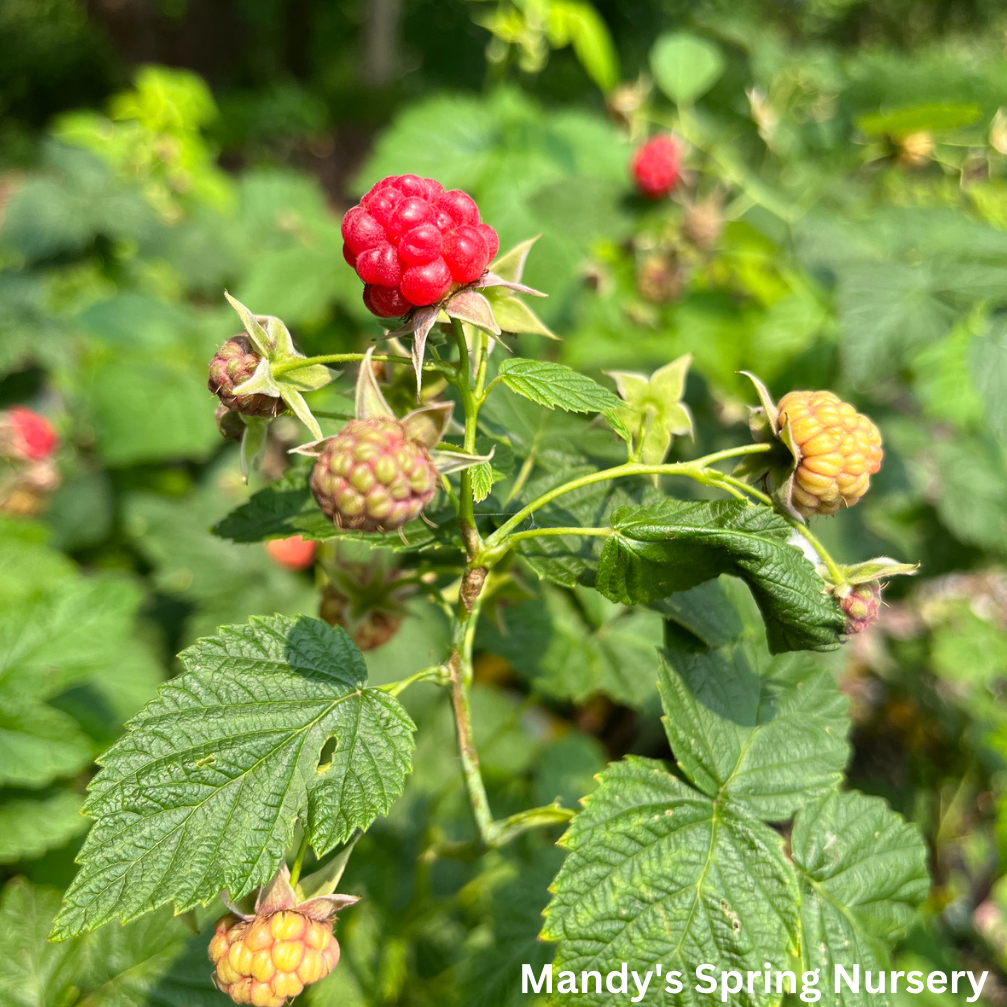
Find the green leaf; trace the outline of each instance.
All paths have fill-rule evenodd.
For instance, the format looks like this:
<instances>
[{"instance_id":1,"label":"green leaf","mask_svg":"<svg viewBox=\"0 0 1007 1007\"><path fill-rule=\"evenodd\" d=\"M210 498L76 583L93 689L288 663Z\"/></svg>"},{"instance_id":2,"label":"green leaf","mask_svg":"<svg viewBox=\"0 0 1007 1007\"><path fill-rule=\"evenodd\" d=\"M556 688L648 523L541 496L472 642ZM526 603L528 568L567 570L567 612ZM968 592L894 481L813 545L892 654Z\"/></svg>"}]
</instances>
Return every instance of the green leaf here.
<instances>
[{"instance_id":1,"label":"green leaf","mask_svg":"<svg viewBox=\"0 0 1007 1007\"><path fill-rule=\"evenodd\" d=\"M502 363L498 373L504 384L514 392L540 405L572 412L601 413L621 437L627 441L631 438L620 417L621 402L614 394L588 377L564 365L525 358L509 358Z\"/></svg>"},{"instance_id":2,"label":"green leaf","mask_svg":"<svg viewBox=\"0 0 1007 1007\"><path fill-rule=\"evenodd\" d=\"M101 757L101 771L90 786L85 812L96 819L79 857L81 869L68 891L52 934L62 940L118 917L125 922L171 901L178 912L210 901L224 888L236 899L271 878L292 839L295 818L306 818L312 844L320 856L387 810L402 790L411 759L413 725L398 701L383 691L366 688L363 658L345 633L315 619L272 617L222 629L216 637L202 640L180 656L187 671L161 688L158 697L130 722L128 733ZM338 742L330 761L318 763L328 738Z\"/></svg>"},{"instance_id":3,"label":"green leaf","mask_svg":"<svg viewBox=\"0 0 1007 1007\"><path fill-rule=\"evenodd\" d=\"M784 855L781 835L728 802L714 802L669 774L660 762L631 756L607 768L560 843L569 853L553 884L554 897L547 908L543 937L560 942L553 971L597 970L602 976L626 963L642 977L656 962L684 973L684 992L678 995L664 993L664 979L651 987L650 1004L704 1004L692 987L696 963L714 963L718 968L757 971L791 947L796 930L797 884ZM586 1005L611 1004L611 994L592 985L578 999ZM776 1003L757 988L754 997L740 1000L746 1004Z\"/></svg>"},{"instance_id":4,"label":"green leaf","mask_svg":"<svg viewBox=\"0 0 1007 1007\"><path fill-rule=\"evenodd\" d=\"M34 887L19 878L8 883L0 897L0 940L6 952L0 957L0 1006L5 1007L37 1007L84 1002L100 1007L207 1007L221 996L209 989L208 968L204 974L204 997L175 998L168 987L175 960L196 942L200 943L197 968L205 968L207 936L195 938L184 922L163 909L127 927L113 925L71 941L55 944L45 939L59 905L59 893Z\"/></svg>"},{"instance_id":5,"label":"green leaf","mask_svg":"<svg viewBox=\"0 0 1007 1007\"><path fill-rule=\"evenodd\" d=\"M712 799L724 795L759 819L784 821L806 802L839 785L849 755L847 705L831 674L803 656L788 655L774 660L761 675L753 666L751 649L739 646L727 652L673 653L662 667L660 681L666 734L681 768Z\"/></svg>"},{"instance_id":6,"label":"green leaf","mask_svg":"<svg viewBox=\"0 0 1007 1007\"><path fill-rule=\"evenodd\" d=\"M529 678L535 689L552 696L581 703L600 692L625 705L639 708L655 692L658 664L658 651L664 639L661 616L644 609L628 609L615 605L586 588L576 588L572 595L544 583L541 597L502 608L498 630L485 623L481 631L480 646L507 659L521 678Z\"/></svg>"},{"instance_id":7,"label":"green leaf","mask_svg":"<svg viewBox=\"0 0 1007 1007\"><path fill-rule=\"evenodd\" d=\"M987 425L1002 445L1007 445L1007 318L1000 316L993 320L987 333L971 342L969 362L971 377L982 399Z\"/></svg>"},{"instance_id":8,"label":"green leaf","mask_svg":"<svg viewBox=\"0 0 1007 1007\"><path fill-rule=\"evenodd\" d=\"M0 800L0 863L8 864L39 857L48 850L59 848L87 827L87 821L79 815L84 798L70 791L55 791L40 798L30 797L6 797Z\"/></svg>"},{"instance_id":9,"label":"green leaf","mask_svg":"<svg viewBox=\"0 0 1007 1007\"><path fill-rule=\"evenodd\" d=\"M74 775L90 763L92 758L92 744L73 717L44 704L25 700L20 702L8 701L0 709L0 784L30 787L45 786L56 778Z\"/></svg>"},{"instance_id":10,"label":"green leaf","mask_svg":"<svg viewBox=\"0 0 1007 1007\"><path fill-rule=\"evenodd\" d=\"M853 792L827 794L798 813L791 834L791 853L800 883L800 943L803 969L822 968L822 975L831 979L836 962L852 972L851 963L859 963L862 972L886 967L890 947L906 933L928 891L927 851L917 827L893 813L881 799ZM843 986L840 1001L845 1007L867 1007L875 1001L862 985L860 997L851 993Z\"/></svg>"},{"instance_id":11,"label":"green leaf","mask_svg":"<svg viewBox=\"0 0 1007 1007\"><path fill-rule=\"evenodd\" d=\"M650 607L681 628L686 630L707 647L718 647L740 638L744 630L744 625L736 607L728 593L727 587L731 582L722 578L705 582L687 591L678 592L666 598L649 603Z\"/></svg>"},{"instance_id":12,"label":"green leaf","mask_svg":"<svg viewBox=\"0 0 1007 1007\"><path fill-rule=\"evenodd\" d=\"M297 535L316 541L347 539L362 541L375 548L388 548L398 551L418 551L456 541L453 513L438 510L428 516L437 525L434 529L419 519L405 526L400 536L398 532L377 534L336 528L323 514L314 500L308 485L310 469L295 464L280 480L257 492L246 502L221 519L212 529L214 535L240 543L248 543Z\"/></svg>"},{"instance_id":13,"label":"green leaf","mask_svg":"<svg viewBox=\"0 0 1007 1007\"><path fill-rule=\"evenodd\" d=\"M844 621L838 606L824 593L824 586L813 565L789 541L793 529L775 510L738 501L690 502L667 500L653 506L621 509L612 514L613 534L605 540L599 563L596 588L609 599L626 604L651 601L691 587L727 572L747 582L764 618L770 650L775 653L788 650L827 650L837 648Z\"/></svg>"},{"instance_id":14,"label":"green leaf","mask_svg":"<svg viewBox=\"0 0 1007 1007\"><path fill-rule=\"evenodd\" d=\"M665 95L677 104L690 104L707 92L716 82L724 72L725 62L721 51L714 43L691 34L682 32L662 35L651 50L650 61L655 80Z\"/></svg>"}]
</instances>

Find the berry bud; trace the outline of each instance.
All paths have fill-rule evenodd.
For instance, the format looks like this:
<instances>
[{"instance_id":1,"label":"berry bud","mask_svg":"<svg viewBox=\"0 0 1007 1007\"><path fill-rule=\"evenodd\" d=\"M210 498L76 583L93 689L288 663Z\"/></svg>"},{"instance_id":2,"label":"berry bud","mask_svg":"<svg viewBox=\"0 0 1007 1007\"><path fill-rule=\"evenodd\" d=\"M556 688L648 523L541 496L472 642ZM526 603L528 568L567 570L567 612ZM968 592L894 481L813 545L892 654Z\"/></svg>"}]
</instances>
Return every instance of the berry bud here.
<instances>
[{"instance_id":1,"label":"berry bud","mask_svg":"<svg viewBox=\"0 0 1007 1007\"><path fill-rule=\"evenodd\" d=\"M217 922L209 947L209 956L215 967L214 983L237 1004L250 1004L254 1007L281 1007L287 1000L300 994L304 987L327 976L339 962L340 948L333 934L332 921L313 919L293 908L259 915L246 921L228 913Z\"/></svg>"},{"instance_id":2,"label":"berry bud","mask_svg":"<svg viewBox=\"0 0 1007 1007\"><path fill-rule=\"evenodd\" d=\"M344 257L365 284L363 299L370 312L385 319L402 315L414 307L435 304L453 288L479 279L498 250L499 241L493 228L481 222L478 207L472 198L460 190L445 191L437 181L412 175L383 178L343 218Z\"/></svg>"},{"instance_id":3,"label":"berry bud","mask_svg":"<svg viewBox=\"0 0 1007 1007\"><path fill-rule=\"evenodd\" d=\"M852 635L860 633L877 620L881 603L881 585L874 581L845 587L844 593L837 592L840 607L846 616L845 634Z\"/></svg>"},{"instance_id":4,"label":"berry bud","mask_svg":"<svg viewBox=\"0 0 1007 1007\"><path fill-rule=\"evenodd\" d=\"M284 412L286 407L280 398L258 393L243 395L235 395L234 390L252 377L262 359L246 334L240 334L226 341L212 358L209 366L208 387L211 392L217 395L223 405L236 412L249 416L274 417Z\"/></svg>"},{"instance_id":5,"label":"berry bud","mask_svg":"<svg viewBox=\"0 0 1007 1007\"><path fill-rule=\"evenodd\" d=\"M266 549L271 558L280 565L293 570L302 570L307 569L313 565L316 551L316 543L298 536L292 536L287 538L270 540L266 544Z\"/></svg>"},{"instance_id":6,"label":"berry bud","mask_svg":"<svg viewBox=\"0 0 1007 1007\"><path fill-rule=\"evenodd\" d=\"M354 618L349 598L333 585L327 585L323 590L319 607L319 617L333 626L339 626L346 630L361 651L367 651L377 648L392 638L398 630L404 617L400 614L377 608L369 610L361 617Z\"/></svg>"},{"instance_id":7,"label":"berry bud","mask_svg":"<svg viewBox=\"0 0 1007 1007\"><path fill-rule=\"evenodd\" d=\"M800 459L794 474L792 500L794 508L805 517L834 514L842 507L852 507L868 490L871 476L879 471L883 455L880 433L873 422L829 391L795 391L783 396L777 405L780 425L789 420L790 436Z\"/></svg>"},{"instance_id":8,"label":"berry bud","mask_svg":"<svg viewBox=\"0 0 1007 1007\"><path fill-rule=\"evenodd\" d=\"M323 443L310 479L312 491L320 507L337 527L370 531L396 530L417 517L433 498L439 481L438 472L426 445L409 437L403 424L392 417L351 420L338 435Z\"/></svg>"},{"instance_id":9,"label":"berry bud","mask_svg":"<svg viewBox=\"0 0 1007 1007\"><path fill-rule=\"evenodd\" d=\"M636 150L631 161L631 174L640 193L647 198L656 199L666 196L675 188L680 178L680 160L681 154L679 145L670 135L662 135L652 138Z\"/></svg>"}]
</instances>

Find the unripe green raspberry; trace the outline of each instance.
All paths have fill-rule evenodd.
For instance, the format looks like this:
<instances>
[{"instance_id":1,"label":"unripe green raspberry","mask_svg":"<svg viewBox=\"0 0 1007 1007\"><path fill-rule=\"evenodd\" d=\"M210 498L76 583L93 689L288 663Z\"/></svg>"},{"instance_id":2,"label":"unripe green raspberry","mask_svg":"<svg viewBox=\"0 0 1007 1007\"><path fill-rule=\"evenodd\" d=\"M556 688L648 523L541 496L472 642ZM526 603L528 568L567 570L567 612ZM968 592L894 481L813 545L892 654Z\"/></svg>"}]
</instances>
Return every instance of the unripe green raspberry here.
<instances>
[{"instance_id":1,"label":"unripe green raspberry","mask_svg":"<svg viewBox=\"0 0 1007 1007\"><path fill-rule=\"evenodd\" d=\"M310 483L314 497L323 511L337 527L370 531L395 530L415 519L434 497L439 479L438 472L426 446L418 440L410 439L402 422L392 418L382 417L349 421L339 434L324 443L315 463Z\"/></svg>"},{"instance_id":2,"label":"unripe green raspberry","mask_svg":"<svg viewBox=\"0 0 1007 1007\"><path fill-rule=\"evenodd\" d=\"M254 1007L281 1007L289 999L301 993L303 987L327 976L339 962L340 948L333 934L332 922L313 919L295 910L283 910L256 916L246 921L230 913L218 920L209 948L209 957L215 966L214 983L237 1004L250 1004Z\"/></svg>"},{"instance_id":3,"label":"unripe green raspberry","mask_svg":"<svg viewBox=\"0 0 1007 1007\"><path fill-rule=\"evenodd\" d=\"M282 399L261 393L235 395L234 390L252 377L262 358L256 351L247 335L241 334L226 341L212 358L209 366L208 387L211 392L217 395L223 405L236 412L251 416L274 417L284 412L286 408Z\"/></svg>"},{"instance_id":4,"label":"unripe green raspberry","mask_svg":"<svg viewBox=\"0 0 1007 1007\"><path fill-rule=\"evenodd\" d=\"M786 394L777 404L780 425L787 420L794 445L801 457L794 475L792 502L797 511L805 517L834 514L842 507L851 507L867 492L871 476L880 469L883 454L880 433L873 422L829 391L797 391Z\"/></svg>"},{"instance_id":5,"label":"unripe green raspberry","mask_svg":"<svg viewBox=\"0 0 1007 1007\"><path fill-rule=\"evenodd\" d=\"M850 586L846 592L838 595L839 604L846 617L845 631L849 636L860 633L877 620L881 603L881 585L875 581Z\"/></svg>"}]
</instances>

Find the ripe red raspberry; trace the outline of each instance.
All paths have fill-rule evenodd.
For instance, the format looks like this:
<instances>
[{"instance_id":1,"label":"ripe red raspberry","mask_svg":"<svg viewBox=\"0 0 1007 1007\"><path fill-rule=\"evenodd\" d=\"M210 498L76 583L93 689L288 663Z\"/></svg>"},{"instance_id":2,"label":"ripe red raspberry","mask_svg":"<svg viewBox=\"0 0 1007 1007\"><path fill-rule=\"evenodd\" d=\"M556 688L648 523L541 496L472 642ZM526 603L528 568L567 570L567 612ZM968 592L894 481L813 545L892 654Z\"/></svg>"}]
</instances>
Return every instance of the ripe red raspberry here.
<instances>
[{"instance_id":1,"label":"ripe red raspberry","mask_svg":"<svg viewBox=\"0 0 1007 1007\"><path fill-rule=\"evenodd\" d=\"M859 634L877 620L881 603L881 586L877 581L847 587L843 593L837 592L840 607L846 616L845 632L849 635Z\"/></svg>"},{"instance_id":2,"label":"ripe red raspberry","mask_svg":"<svg viewBox=\"0 0 1007 1007\"><path fill-rule=\"evenodd\" d=\"M795 391L784 395L777 405L781 426L788 419L792 440L800 455L800 462L794 474L792 501L797 511L805 517L834 514L842 507L852 507L868 490L871 476L879 471L883 455L880 433L873 422L829 391Z\"/></svg>"},{"instance_id":3,"label":"ripe red raspberry","mask_svg":"<svg viewBox=\"0 0 1007 1007\"><path fill-rule=\"evenodd\" d=\"M51 424L42 416L22 406L14 406L0 414L0 453L24 461L42 461L51 455L58 443L58 438Z\"/></svg>"},{"instance_id":4,"label":"ripe red raspberry","mask_svg":"<svg viewBox=\"0 0 1007 1007\"><path fill-rule=\"evenodd\" d=\"M481 222L478 207L469 195L459 190L445 191L437 181L404 174L382 179L342 219L343 255L365 284L363 299L369 310L379 317L397 317L415 307L435 304L454 287L477 281L498 251L499 242L495 229Z\"/></svg>"},{"instance_id":5,"label":"ripe red raspberry","mask_svg":"<svg viewBox=\"0 0 1007 1007\"><path fill-rule=\"evenodd\" d=\"M250 1004L256 1007L281 1007L290 998L299 995L304 987L328 975L339 961L340 949L333 933L331 920L319 921L292 909L258 915L247 921L228 913L218 921L209 946L209 956L215 967L214 980L218 988L238 1004Z\"/></svg>"},{"instance_id":6,"label":"ripe red raspberry","mask_svg":"<svg viewBox=\"0 0 1007 1007\"><path fill-rule=\"evenodd\" d=\"M417 517L433 498L439 481L438 471L425 444L409 437L403 423L391 417L351 420L338 435L323 443L312 473L310 483L316 502L337 527L372 531L395 530Z\"/></svg>"},{"instance_id":7,"label":"ripe red raspberry","mask_svg":"<svg viewBox=\"0 0 1007 1007\"><path fill-rule=\"evenodd\" d=\"M313 566L316 550L316 543L298 536L292 536L287 538L270 540L266 544L267 553L279 564L293 570L303 570Z\"/></svg>"},{"instance_id":8,"label":"ripe red raspberry","mask_svg":"<svg viewBox=\"0 0 1007 1007\"><path fill-rule=\"evenodd\" d=\"M226 341L212 358L209 366L208 387L228 409L250 416L274 417L284 412L286 407L280 398L258 393L246 395L235 395L233 390L252 377L262 358L256 351L247 335L241 334Z\"/></svg>"},{"instance_id":9,"label":"ripe red raspberry","mask_svg":"<svg viewBox=\"0 0 1007 1007\"><path fill-rule=\"evenodd\" d=\"M659 135L646 142L636 150L631 161L631 173L640 193L648 198L657 199L665 196L674 189L680 178L680 163L681 151L678 143L669 135Z\"/></svg>"}]
</instances>

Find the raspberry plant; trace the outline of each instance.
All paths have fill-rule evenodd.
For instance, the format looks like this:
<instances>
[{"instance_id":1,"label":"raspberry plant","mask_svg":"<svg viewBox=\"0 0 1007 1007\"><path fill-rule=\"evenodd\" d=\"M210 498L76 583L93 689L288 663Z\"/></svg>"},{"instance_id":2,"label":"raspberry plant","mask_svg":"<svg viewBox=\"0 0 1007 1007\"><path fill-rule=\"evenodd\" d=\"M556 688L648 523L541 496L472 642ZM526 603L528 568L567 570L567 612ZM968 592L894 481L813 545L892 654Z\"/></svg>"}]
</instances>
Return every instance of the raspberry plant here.
<instances>
[{"instance_id":1,"label":"raspberry plant","mask_svg":"<svg viewBox=\"0 0 1007 1007\"><path fill-rule=\"evenodd\" d=\"M479 857L543 832L567 852L553 883L542 936L555 943L557 970L692 969L703 961L744 972L790 956L803 970L831 969L833 955L877 969L928 889L924 847L917 831L878 799L841 789L848 754L846 702L830 673L806 653L831 651L879 615L879 580L916 569L885 557L847 567L830 556L807 521L856 504L882 461L877 428L829 392L791 391L777 403L757 378L752 440L686 461L665 461L674 438L690 434L693 420L682 399L690 358L675 359L652 375L614 373L618 394L565 365L513 355L513 333L551 334L520 297L539 294L520 282L531 241L494 260L496 238L470 197L409 174L380 182L343 220L346 258L365 282L363 301L379 317L402 313L383 350L303 357L282 322L231 300L243 327L210 362L209 386L238 427L246 472L260 460L273 418L290 409L314 436L293 451L288 471L216 524L216 535L237 542L274 541L276 561L302 567L318 554L324 572L322 619L265 615L219 629L180 654L184 672L163 687L104 756L83 810L95 820L51 935L59 940L170 906L180 913L223 897L229 908L209 946L217 987L238 1003L277 1005L335 969L340 952L332 916L356 900L333 893L359 834L391 809L414 765L414 725L399 696L426 683L445 689L473 823L469 835L433 838L420 863ZM475 635L503 626L529 575L539 576L546 606L576 603L594 629L557 660L511 641L522 661L550 663L553 691L587 697L600 685L628 702L659 702L677 774L660 761L629 756L608 766L580 811L557 800L500 814L492 805L481 770L471 696ZM369 685L367 663L354 640L386 640L400 624L407 589L429 595L451 619L451 645L432 665L392 683ZM357 367L353 415L314 414L303 396L333 380L332 365ZM664 620L663 634L629 644L626 626L638 613ZM401 376L413 377L418 406L402 416L389 404ZM347 546L398 555L393 566L344 555ZM655 986L649 1003L690 1003L695 996ZM742 990L738 1003L767 1004L771 996ZM605 1003L608 994L584 992L582 1003ZM309 878L301 872L310 853L320 866Z\"/></svg>"}]
</instances>

